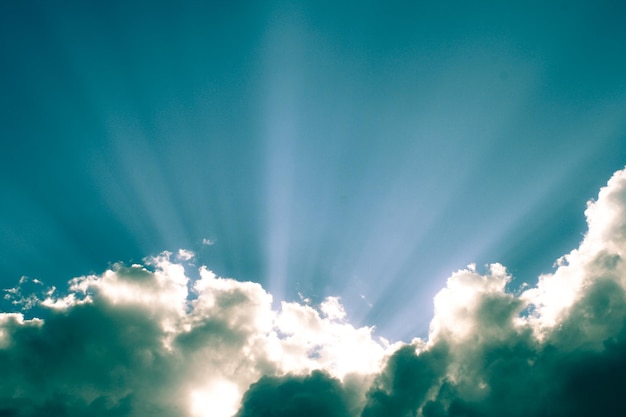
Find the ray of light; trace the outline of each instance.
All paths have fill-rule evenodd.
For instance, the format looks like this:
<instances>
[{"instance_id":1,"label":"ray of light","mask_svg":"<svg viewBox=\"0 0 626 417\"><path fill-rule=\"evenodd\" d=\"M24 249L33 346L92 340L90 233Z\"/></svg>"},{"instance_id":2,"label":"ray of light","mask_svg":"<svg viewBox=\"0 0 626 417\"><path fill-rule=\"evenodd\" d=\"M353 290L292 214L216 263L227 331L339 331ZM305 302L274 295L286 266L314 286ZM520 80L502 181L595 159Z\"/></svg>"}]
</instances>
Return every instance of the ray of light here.
<instances>
[{"instance_id":1,"label":"ray of light","mask_svg":"<svg viewBox=\"0 0 626 417\"><path fill-rule=\"evenodd\" d=\"M265 108L266 175L264 188L267 201L266 206L266 275L270 292L274 295L276 303L285 298L288 283L290 257L294 255L291 249L292 227L292 215L297 172L294 157L294 145L298 138L298 99L299 81L297 71L294 67L299 53L298 31L295 26L289 25L284 26L278 25L267 34L266 78L265 93L266 97Z\"/></svg>"}]
</instances>

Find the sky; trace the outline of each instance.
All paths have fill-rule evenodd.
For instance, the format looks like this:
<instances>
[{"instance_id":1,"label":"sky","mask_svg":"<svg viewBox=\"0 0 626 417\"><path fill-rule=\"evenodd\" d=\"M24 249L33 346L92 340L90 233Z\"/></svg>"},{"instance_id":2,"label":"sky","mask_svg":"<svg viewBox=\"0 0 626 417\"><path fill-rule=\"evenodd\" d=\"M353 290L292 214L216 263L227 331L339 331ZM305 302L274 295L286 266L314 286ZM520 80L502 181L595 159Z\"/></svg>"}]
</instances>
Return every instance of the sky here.
<instances>
[{"instance_id":1,"label":"sky","mask_svg":"<svg viewBox=\"0 0 626 417\"><path fill-rule=\"evenodd\" d=\"M619 406L612 396L621 385L610 378L610 369L624 368L623 231L626 152L626 7L617 1L477 2L436 1L196 2L127 1L54 3L35 0L0 2L0 290L0 367L8 377L0 385L0 415L124 415L254 416L279 415L394 416L516 415L505 407L521 403L520 415L577 415L559 402L568 398L587 414ZM550 381L534 401L523 388Z\"/></svg>"},{"instance_id":2,"label":"sky","mask_svg":"<svg viewBox=\"0 0 626 417\"><path fill-rule=\"evenodd\" d=\"M252 2L246 5L209 2L110 2L100 5L70 2L63 5L35 2L3 2L0 51L2 69L0 183L4 203L0 208L0 275L3 286L13 286L23 275L57 285L82 274L101 273L113 262L137 262L166 250L188 249L219 275L262 283L279 301L341 296L356 323L374 325L387 337L402 338L425 334L432 314L432 298L450 273L471 263L503 262L520 282L533 282L540 273L552 271L554 260L579 242L584 231L583 207L612 173L625 165L626 63L624 9L614 2L489 3L433 2ZM405 310L388 309L390 303Z\"/></svg>"}]
</instances>

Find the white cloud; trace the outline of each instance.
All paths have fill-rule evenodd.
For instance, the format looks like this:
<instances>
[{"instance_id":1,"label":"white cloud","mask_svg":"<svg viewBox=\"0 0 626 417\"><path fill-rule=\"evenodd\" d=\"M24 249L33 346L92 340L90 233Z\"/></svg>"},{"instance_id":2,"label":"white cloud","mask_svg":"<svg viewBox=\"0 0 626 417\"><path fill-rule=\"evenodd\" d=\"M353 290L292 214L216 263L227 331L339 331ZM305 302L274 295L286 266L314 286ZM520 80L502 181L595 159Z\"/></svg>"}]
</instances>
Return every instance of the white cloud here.
<instances>
[{"instance_id":1,"label":"white cloud","mask_svg":"<svg viewBox=\"0 0 626 417\"><path fill-rule=\"evenodd\" d=\"M218 277L204 266L199 269L200 278L190 286L196 297L188 297L190 279L179 262L191 259L188 251L179 251L175 258L168 251L146 260L146 266L117 264L102 274L71 279L67 294L50 288L38 301L39 306L49 310L49 317L37 324L45 330L55 325L72 329L76 352L64 360L55 357L55 352L44 350L27 353L63 367L81 369L80 377L74 373L50 375L47 388L42 391L35 388L41 381L22 381L17 368L13 377L0 383L0 400L18 383L25 392L25 400L44 406L59 388L86 404L105 400L112 407L123 403L130 392L136 400L161 409L182 409L183 415L227 417L237 410L241 397L250 385L264 375L283 375L287 373L307 373L314 369L324 369L341 378L352 372L375 373L385 353L383 347L372 339L372 328L356 328L342 321L346 314L337 298L328 298L321 306L324 316L311 307L296 303L283 303L281 311L272 310L272 297L259 284ZM0 322L2 345L19 357L20 334L34 328L17 314ZM153 374L167 371L166 380ZM41 334L33 333L30 337L36 340ZM146 415L136 411L127 415Z\"/></svg>"},{"instance_id":2,"label":"white cloud","mask_svg":"<svg viewBox=\"0 0 626 417\"><path fill-rule=\"evenodd\" d=\"M580 246L558 260L558 269L552 274L542 275L536 287L526 290L521 298L535 308L531 320L537 327L538 334L542 334L556 326L569 316L569 311L586 293L589 287L599 280L610 280L615 282L622 288L626 288L626 269L622 258L626 252L626 169L615 173L606 186L601 189L597 201L590 201L585 212L589 228Z\"/></svg>"},{"instance_id":3,"label":"white cloud","mask_svg":"<svg viewBox=\"0 0 626 417\"><path fill-rule=\"evenodd\" d=\"M346 314L345 310L339 301L339 297L335 297L329 296L321 303L320 308L323 314L328 318L332 320L340 320L345 318Z\"/></svg>"},{"instance_id":4,"label":"white cloud","mask_svg":"<svg viewBox=\"0 0 626 417\"><path fill-rule=\"evenodd\" d=\"M455 272L447 281L447 286L438 293L434 299L435 314L431 323L430 338L433 342L442 337L452 337L462 341L476 333L475 327L479 322L476 318L477 311L484 297L491 295L503 296L505 292L505 287L511 278L501 264L493 264L488 266L488 273L484 276L476 272L476 265L469 265L467 269Z\"/></svg>"},{"instance_id":5,"label":"white cloud","mask_svg":"<svg viewBox=\"0 0 626 417\"><path fill-rule=\"evenodd\" d=\"M195 253L192 251L184 249L179 249L177 256L177 258L184 261L188 261L194 258L195 257Z\"/></svg>"}]
</instances>

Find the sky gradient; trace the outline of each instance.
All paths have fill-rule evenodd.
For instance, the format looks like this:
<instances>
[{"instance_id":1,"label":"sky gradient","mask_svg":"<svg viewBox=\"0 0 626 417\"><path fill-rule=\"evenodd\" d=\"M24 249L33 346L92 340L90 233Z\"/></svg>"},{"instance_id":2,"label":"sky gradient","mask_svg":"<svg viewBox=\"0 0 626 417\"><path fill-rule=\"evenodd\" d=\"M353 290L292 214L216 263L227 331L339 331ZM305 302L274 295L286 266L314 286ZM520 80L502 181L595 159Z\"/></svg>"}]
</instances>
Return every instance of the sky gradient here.
<instances>
[{"instance_id":1,"label":"sky gradient","mask_svg":"<svg viewBox=\"0 0 626 417\"><path fill-rule=\"evenodd\" d=\"M52 3L11 1L0 4L0 108L2 148L0 155L0 251L0 280L3 288L14 288L22 275L61 287L70 278L103 271L115 262L136 263L167 250L193 249L198 261L222 276L261 283L274 297L274 303L339 296L354 324L375 325L378 333L394 340L426 335L433 311L433 298L451 273L471 264L503 263L513 275L512 288L554 270L554 260L577 245L585 231L584 205L626 160L626 32L624 7L617 2L471 2L313 2L188 3L177 5L160 2Z\"/></svg>"}]
</instances>

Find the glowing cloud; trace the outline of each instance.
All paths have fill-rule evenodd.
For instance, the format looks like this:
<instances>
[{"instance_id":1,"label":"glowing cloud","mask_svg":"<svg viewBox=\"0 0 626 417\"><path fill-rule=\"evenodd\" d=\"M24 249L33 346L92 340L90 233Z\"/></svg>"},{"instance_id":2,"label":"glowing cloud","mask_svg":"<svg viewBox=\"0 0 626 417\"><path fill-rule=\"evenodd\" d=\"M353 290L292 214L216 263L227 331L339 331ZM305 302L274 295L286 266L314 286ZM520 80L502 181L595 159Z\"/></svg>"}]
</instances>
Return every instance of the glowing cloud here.
<instances>
[{"instance_id":1,"label":"glowing cloud","mask_svg":"<svg viewBox=\"0 0 626 417\"><path fill-rule=\"evenodd\" d=\"M309 306L284 302L281 312L272 310L272 298L259 284L220 278L204 266L199 269L200 278L193 283L185 274L183 262L193 261L193 252L182 250L175 256L167 252L146 260L144 265L117 265L101 274L71 279L67 295L48 290L41 299L31 294L30 299L47 311L45 320L26 320L22 313L1 313L0 318L0 366L7 372L0 385L1 410L36 415L61 410L69 415L78 415L94 411L125 415L182 415L227 417L236 412L243 394L249 386L264 375L306 374L316 369L323 369L340 379L351 373L372 374L378 370L384 355L384 347L372 338L372 328L355 328L343 321L343 308L336 298L328 298L320 308L324 313ZM16 289L6 294L21 295Z\"/></svg>"}]
</instances>

